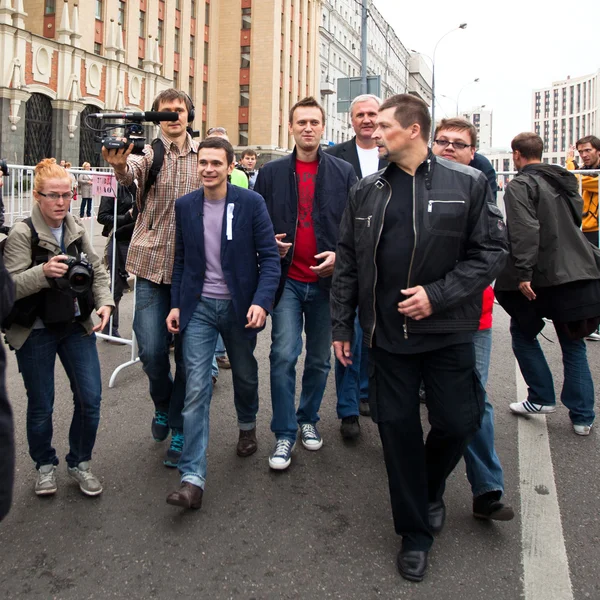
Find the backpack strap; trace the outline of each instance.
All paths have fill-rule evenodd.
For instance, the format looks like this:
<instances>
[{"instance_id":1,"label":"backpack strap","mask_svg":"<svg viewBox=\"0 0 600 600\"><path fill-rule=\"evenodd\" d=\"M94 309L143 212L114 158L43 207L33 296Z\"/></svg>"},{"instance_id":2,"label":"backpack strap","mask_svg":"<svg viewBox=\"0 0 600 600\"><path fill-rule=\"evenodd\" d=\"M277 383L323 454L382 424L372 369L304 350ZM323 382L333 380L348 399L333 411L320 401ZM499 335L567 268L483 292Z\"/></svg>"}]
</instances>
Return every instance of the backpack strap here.
<instances>
[{"instance_id":1,"label":"backpack strap","mask_svg":"<svg viewBox=\"0 0 600 600\"><path fill-rule=\"evenodd\" d=\"M145 185L141 195L140 206L140 213L144 211L147 197L151 188L155 183L164 161L165 151L164 144L160 138L156 138L150 143L153 151L153 158L151 167L146 179Z\"/></svg>"}]
</instances>

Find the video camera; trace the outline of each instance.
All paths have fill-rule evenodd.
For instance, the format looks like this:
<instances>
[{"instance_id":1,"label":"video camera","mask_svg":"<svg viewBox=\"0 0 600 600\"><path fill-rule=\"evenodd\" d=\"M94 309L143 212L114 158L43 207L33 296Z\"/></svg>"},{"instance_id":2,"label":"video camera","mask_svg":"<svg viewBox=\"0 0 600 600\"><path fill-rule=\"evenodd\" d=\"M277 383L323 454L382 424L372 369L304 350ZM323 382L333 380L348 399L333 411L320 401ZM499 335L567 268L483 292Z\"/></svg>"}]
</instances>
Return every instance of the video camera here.
<instances>
[{"instance_id":1,"label":"video camera","mask_svg":"<svg viewBox=\"0 0 600 600\"><path fill-rule=\"evenodd\" d=\"M150 111L146 112L121 112L99 113L90 114L86 117L85 124L87 128L100 133L95 136L95 140L102 146L110 150L126 148L131 144L133 144L132 154L143 154L144 148L146 144L146 140L143 127L141 123L146 122L152 122L156 124L165 121L176 121L180 118L178 113L169 111ZM128 121L124 124L107 123L100 129L90 126L89 118L104 119L118 119ZM123 128L124 132L124 136L118 137L107 134L117 128ZM122 141L124 137L126 141Z\"/></svg>"},{"instance_id":2,"label":"video camera","mask_svg":"<svg viewBox=\"0 0 600 600\"><path fill-rule=\"evenodd\" d=\"M9 176L9 172L8 165L7 161L3 159L0 159L0 171L2 175L2 176L7 177Z\"/></svg>"}]
</instances>

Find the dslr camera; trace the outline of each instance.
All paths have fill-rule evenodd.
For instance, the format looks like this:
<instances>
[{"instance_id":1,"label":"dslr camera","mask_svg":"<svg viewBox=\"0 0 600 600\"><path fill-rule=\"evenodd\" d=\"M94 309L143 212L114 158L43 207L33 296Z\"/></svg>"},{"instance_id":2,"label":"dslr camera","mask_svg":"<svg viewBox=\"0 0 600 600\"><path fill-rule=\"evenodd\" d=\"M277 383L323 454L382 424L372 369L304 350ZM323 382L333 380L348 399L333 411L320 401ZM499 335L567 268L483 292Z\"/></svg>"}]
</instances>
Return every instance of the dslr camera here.
<instances>
[{"instance_id":1,"label":"dslr camera","mask_svg":"<svg viewBox=\"0 0 600 600\"><path fill-rule=\"evenodd\" d=\"M93 266L89 261L86 254L81 253L79 258L73 257L69 257L61 261L68 265L68 269L63 278L68 284L68 286L72 292L78 295L86 293L90 289L93 282Z\"/></svg>"}]
</instances>

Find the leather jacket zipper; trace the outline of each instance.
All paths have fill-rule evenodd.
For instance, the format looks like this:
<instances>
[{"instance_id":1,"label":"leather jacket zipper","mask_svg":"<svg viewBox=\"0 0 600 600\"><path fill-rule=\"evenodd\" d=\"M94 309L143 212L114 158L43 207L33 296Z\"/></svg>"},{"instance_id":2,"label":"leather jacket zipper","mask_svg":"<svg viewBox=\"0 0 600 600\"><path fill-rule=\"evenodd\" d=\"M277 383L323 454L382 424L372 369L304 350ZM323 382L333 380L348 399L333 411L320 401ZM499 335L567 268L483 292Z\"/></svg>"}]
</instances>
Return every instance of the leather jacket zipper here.
<instances>
[{"instance_id":1,"label":"leather jacket zipper","mask_svg":"<svg viewBox=\"0 0 600 600\"><path fill-rule=\"evenodd\" d=\"M415 255L416 251L417 241L416 214L416 177L413 176L413 230L414 238L413 249L410 262L407 283L407 288L410 288L410 279ZM408 340L408 317L405 315L403 328L404 332L404 338ZM429 205L431 208L431 201Z\"/></svg>"},{"instance_id":2,"label":"leather jacket zipper","mask_svg":"<svg viewBox=\"0 0 600 600\"><path fill-rule=\"evenodd\" d=\"M376 286L378 275L376 260L377 249L379 244L384 224L385 214L388 205L391 199L392 193L392 189L388 182L384 182L389 186L389 194L384 206L381 224L377 235L377 239L375 244L373 256L374 272L375 274L373 286L373 326L371 332L371 348L373 344L373 340L376 324ZM368 226L370 226L370 218L369 216Z\"/></svg>"}]
</instances>

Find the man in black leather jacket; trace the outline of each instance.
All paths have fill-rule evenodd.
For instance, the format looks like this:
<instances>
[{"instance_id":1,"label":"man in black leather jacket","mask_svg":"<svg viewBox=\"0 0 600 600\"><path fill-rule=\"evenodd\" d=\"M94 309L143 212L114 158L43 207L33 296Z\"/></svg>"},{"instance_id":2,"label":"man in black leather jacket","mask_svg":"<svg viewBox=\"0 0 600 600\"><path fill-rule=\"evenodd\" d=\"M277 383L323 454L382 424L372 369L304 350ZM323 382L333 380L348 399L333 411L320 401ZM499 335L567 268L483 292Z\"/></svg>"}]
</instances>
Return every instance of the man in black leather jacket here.
<instances>
[{"instance_id":1,"label":"man in black leather jacket","mask_svg":"<svg viewBox=\"0 0 600 600\"><path fill-rule=\"evenodd\" d=\"M434 532L442 530L445 514L443 495L446 479L458 462L470 438L480 425L484 393L476 375L472 333L478 329L482 292L503 266L507 255L506 232L501 212L492 204L490 190L484 175L473 168L435 157L427 147L431 121L426 103L406 93L386 100L380 108L374 136L382 154L391 163L382 174L374 174L361 180L352 190L341 224L331 298L334 348L339 361L349 362L354 314L357 304L365 343L370 346L369 365L369 388L372 417L379 427L387 470L396 532L404 538L397 562L401 576L413 581L422 581ZM431 430L423 445L418 393L421 379L425 385Z\"/></svg>"}]
</instances>

